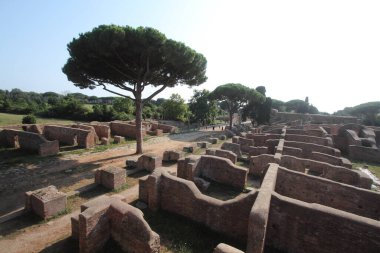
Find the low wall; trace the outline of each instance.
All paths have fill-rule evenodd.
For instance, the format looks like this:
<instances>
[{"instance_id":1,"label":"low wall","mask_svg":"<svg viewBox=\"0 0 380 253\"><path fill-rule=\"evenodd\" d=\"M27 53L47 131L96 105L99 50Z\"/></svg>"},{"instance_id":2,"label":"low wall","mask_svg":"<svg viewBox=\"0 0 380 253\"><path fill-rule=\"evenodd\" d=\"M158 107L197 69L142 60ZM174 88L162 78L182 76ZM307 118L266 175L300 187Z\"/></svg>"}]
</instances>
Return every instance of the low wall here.
<instances>
[{"instance_id":1,"label":"low wall","mask_svg":"<svg viewBox=\"0 0 380 253\"><path fill-rule=\"evenodd\" d=\"M380 222L316 204L310 204L300 201L292 199L273 193L270 208L269 219L266 237L267 237L266 244L271 247L286 252L302 253L339 252L351 253L364 252L379 252L380 248Z\"/></svg>"},{"instance_id":2,"label":"low wall","mask_svg":"<svg viewBox=\"0 0 380 253\"><path fill-rule=\"evenodd\" d=\"M140 180L140 189L139 194L140 198L148 203L149 208L154 210L158 208L189 218L189 219L202 224L215 231L237 239L241 241L246 241L247 235L248 219L251 208L257 196L257 192L253 191L239 196L231 200L223 201L204 195L200 192L193 182L180 178L171 175L166 172L156 170L147 180Z\"/></svg>"},{"instance_id":3,"label":"low wall","mask_svg":"<svg viewBox=\"0 0 380 253\"><path fill-rule=\"evenodd\" d=\"M109 124L103 124L92 122L89 124L85 124L94 128L97 135L99 139L104 138L110 139L111 135L111 132Z\"/></svg>"},{"instance_id":4,"label":"low wall","mask_svg":"<svg viewBox=\"0 0 380 253\"><path fill-rule=\"evenodd\" d=\"M366 161L371 162L380 163L380 150L374 148L361 146L349 145L348 149L350 150L348 151L350 159Z\"/></svg>"},{"instance_id":5,"label":"low wall","mask_svg":"<svg viewBox=\"0 0 380 253\"><path fill-rule=\"evenodd\" d=\"M341 155L339 150L334 148L321 145L319 145L311 143L300 142L290 141L285 141L285 146L302 149L302 157L304 158L308 158L310 157L312 152L317 152L324 153L326 154L335 156L340 157Z\"/></svg>"},{"instance_id":6,"label":"low wall","mask_svg":"<svg viewBox=\"0 0 380 253\"><path fill-rule=\"evenodd\" d=\"M86 206L82 206L82 213L80 213L78 218L72 218L72 223L73 237L78 236L80 253L85 253L96 252L102 248L108 240L112 237L121 247L125 252L148 253L158 253L160 249L160 245L159 236L149 227L148 223L144 220L142 212L138 209L122 201L113 196L99 198L89 202Z\"/></svg>"},{"instance_id":7,"label":"low wall","mask_svg":"<svg viewBox=\"0 0 380 253\"><path fill-rule=\"evenodd\" d=\"M248 228L247 249L247 253L259 253L263 252L265 244L266 230L268 221L270 205L272 192L275 188L277 175L278 171L278 164L270 164L268 169L263 180L259 193L253 206L250 213L249 220Z\"/></svg>"},{"instance_id":8,"label":"low wall","mask_svg":"<svg viewBox=\"0 0 380 253\"><path fill-rule=\"evenodd\" d=\"M42 156L53 155L59 153L59 144L57 140L52 141L48 141L42 136L36 133L22 131L9 129L5 129L0 132L0 145L4 147L16 148L18 144L18 146L22 149L28 150L37 153Z\"/></svg>"},{"instance_id":9,"label":"low wall","mask_svg":"<svg viewBox=\"0 0 380 253\"><path fill-rule=\"evenodd\" d=\"M372 191L359 188L345 184L339 183L326 179L307 175L280 167L278 172L276 188L275 191L282 195L310 203L316 203L334 208L376 220L380 220L380 194Z\"/></svg>"},{"instance_id":10,"label":"low wall","mask_svg":"<svg viewBox=\"0 0 380 253\"><path fill-rule=\"evenodd\" d=\"M210 155L220 157L229 159L234 165L237 161L237 155L233 153L234 152L228 150L214 149L206 149L206 155Z\"/></svg>"},{"instance_id":11,"label":"low wall","mask_svg":"<svg viewBox=\"0 0 380 253\"><path fill-rule=\"evenodd\" d=\"M328 163L334 165L341 166L345 167L349 169L352 169L352 163L346 159L342 157L338 157L330 155L324 153L316 152L312 152L310 158L310 159L314 160Z\"/></svg>"},{"instance_id":12,"label":"low wall","mask_svg":"<svg viewBox=\"0 0 380 253\"><path fill-rule=\"evenodd\" d=\"M75 145L75 140L76 140L79 147L86 148L91 148L95 146L95 141L94 143L95 137L92 131L86 130L78 129L67 127L52 125L46 125L44 128L44 135L46 139L51 140L57 140L61 143L63 143L69 145Z\"/></svg>"},{"instance_id":13,"label":"low wall","mask_svg":"<svg viewBox=\"0 0 380 253\"><path fill-rule=\"evenodd\" d=\"M296 171L304 173L307 168L310 174L311 173L315 174L321 177L329 179L334 181L352 185L363 188L370 189L372 184L372 180L367 176L359 171L348 169L341 166L337 166L322 162L313 160L300 158L292 156L282 155L280 165L290 170Z\"/></svg>"},{"instance_id":14,"label":"low wall","mask_svg":"<svg viewBox=\"0 0 380 253\"><path fill-rule=\"evenodd\" d=\"M164 133L175 133L177 129L177 127L165 124L157 123L152 123L151 128L153 131L158 129L163 130Z\"/></svg>"},{"instance_id":15,"label":"low wall","mask_svg":"<svg viewBox=\"0 0 380 253\"><path fill-rule=\"evenodd\" d=\"M125 137L134 138L136 138L136 126L132 124L114 121L110 123L111 134L113 135L117 135ZM142 127L142 135L145 136L146 134L146 129L143 125Z\"/></svg>"},{"instance_id":16,"label":"low wall","mask_svg":"<svg viewBox=\"0 0 380 253\"><path fill-rule=\"evenodd\" d=\"M256 176L263 177L266 169L269 163L276 163L276 161L274 155L266 154L262 154L262 155L250 157L249 168L249 174Z\"/></svg>"},{"instance_id":17,"label":"low wall","mask_svg":"<svg viewBox=\"0 0 380 253\"><path fill-rule=\"evenodd\" d=\"M189 180L193 180L194 177L200 177L205 179L209 179L216 182L237 188L244 189L247 178L248 171L244 168L239 166L234 165L229 159L225 158L206 155L202 155L201 157L196 158L196 160L192 159L183 158L178 162L177 171L177 176ZM195 165L193 166L187 165L190 163Z\"/></svg>"},{"instance_id":18,"label":"low wall","mask_svg":"<svg viewBox=\"0 0 380 253\"><path fill-rule=\"evenodd\" d=\"M248 139L248 137L253 139L255 147L256 146L266 146L266 141L269 139L280 139L281 135L282 134L255 134L251 136L246 136Z\"/></svg>"},{"instance_id":19,"label":"low wall","mask_svg":"<svg viewBox=\"0 0 380 253\"><path fill-rule=\"evenodd\" d=\"M93 127L89 125L80 124L76 124L71 126L72 128L76 128L84 130L87 130L91 132L91 133L94 137L94 143L96 144L98 142L99 138L94 128L95 127Z\"/></svg>"},{"instance_id":20,"label":"low wall","mask_svg":"<svg viewBox=\"0 0 380 253\"><path fill-rule=\"evenodd\" d=\"M287 133L285 136L285 140L287 141L291 141L302 142L311 143L324 146L328 146L332 144L332 143L331 139L320 137L311 136L307 135L303 135L289 134Z\"/></svg>"}]
</instances>

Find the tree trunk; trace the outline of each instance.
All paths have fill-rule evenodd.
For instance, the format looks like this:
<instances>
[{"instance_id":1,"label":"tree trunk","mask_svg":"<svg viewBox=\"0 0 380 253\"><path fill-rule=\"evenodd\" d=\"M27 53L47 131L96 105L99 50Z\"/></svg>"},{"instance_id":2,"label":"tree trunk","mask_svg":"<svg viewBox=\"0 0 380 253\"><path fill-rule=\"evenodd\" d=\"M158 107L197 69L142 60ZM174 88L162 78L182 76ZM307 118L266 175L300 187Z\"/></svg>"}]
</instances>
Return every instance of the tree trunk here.
<instances>
[{"instance_id":1,"label":"tree trunk","mask_svg":"<svg viewBox=\"0 0 380 253\"><path fill-rule=\"evenodd\" d=\"M230 126L230 130L232 130L232 126L233 112L231 111L229 112Z\"/></svg>"},{"instance_id":2,"label":"tree trunk","mask_svg":"<svg viewBox=\"0 0 380 253\"><path fill-rule=\"evenodd\" d=\"M143 144L142 125L142 112L143 106L141 98L141 92L138 91L136 95L136 138L136 154L142 154L143 152Z\"/></svg>"}]
</instances>

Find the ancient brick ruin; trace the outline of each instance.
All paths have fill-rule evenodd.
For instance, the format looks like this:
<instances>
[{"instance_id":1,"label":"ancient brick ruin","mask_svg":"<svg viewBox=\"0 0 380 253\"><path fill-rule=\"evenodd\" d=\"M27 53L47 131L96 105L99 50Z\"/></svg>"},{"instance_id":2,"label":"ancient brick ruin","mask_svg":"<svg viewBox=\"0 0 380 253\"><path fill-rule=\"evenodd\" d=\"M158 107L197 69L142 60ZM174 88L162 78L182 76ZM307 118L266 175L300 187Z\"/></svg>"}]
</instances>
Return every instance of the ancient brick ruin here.
<instances>
[{"instance_id":1,"label":"ancient brick ruin","mask_svg":"<svg viewBox=\"0 0 380 253\"><path fill-rule=\"evenodd\" d=\"M25 195L25 210L30 211L36 214L42 218L46 219L55 215L56 215L65 210L67 201L67 198L65 194L61 192L59 192L55 186L49 186L44 188L32 191L26 192Z\"/></svg>"},{"instance_id":2,"label":"ancient brick ruin","mask_svg":"<svg viewBox=\"0 0 380 253\"><path fill-rule=\"evenodd\" d=\"M151 210L163 210L178 214L196 222L201 223L213 230L244 242L247 246L245 252L254 253L264 252L265 248L286 252L378 252L380 248L380 194L370 190L372 182L368 175L353 169L351 162L343 157L335 142L339 137L339 127L332 125L311 125L294 128L282 125L251 130L245 129L244 137L235 137L232 143L224 143L222 152L230 152L241 160L249 160L249 170L235 166L225 155L216 155L216 149L206 151L208 155L187 157L178 160L177 176L173 176L161 169L157 169L146 179L139 181L139 198L146 203ZM261 185L258 189L252 188L233 199L222 201L208 196L202 193L205 189L205 181L212 181L242 189L247 181L247 174L261 178ZM235 253L243 251L222 243L215 248L214 252ZM373 143L377 136L366 131L372 138L368 143Z\"/></svg>"},{"instance_id":3,"label":"ancient brick ruin","mask_svg":"<svg viewBox=\"0 0 380 253\"><path fill-rule=\"evenodd\" d=\"M111 166L106 168L98 169L95 172L95 183L103 186L106 188L113 190L118 189L124 185L126 184L126 170L121 168Z\"/></svg>"},{"instance_id":4,"label":"ancient brick ruin","mask_svg":"<svg viewBox=\"0 0 380 253\"><path fill-rule=\"evenodd\" d=\"M124 197L117 195L110 196L102 196L86 203L81 206L81 212L79 216L71 218L72 230L72 237L79 241L79 253L87 253L96 252L102 249L108 240L111 238L117 242L125 252L148 253L158 253L160 250L160 238L158 234L153 231L143 217L143 213L138 209L126 203Z\"/></svg>"}]
</instances>

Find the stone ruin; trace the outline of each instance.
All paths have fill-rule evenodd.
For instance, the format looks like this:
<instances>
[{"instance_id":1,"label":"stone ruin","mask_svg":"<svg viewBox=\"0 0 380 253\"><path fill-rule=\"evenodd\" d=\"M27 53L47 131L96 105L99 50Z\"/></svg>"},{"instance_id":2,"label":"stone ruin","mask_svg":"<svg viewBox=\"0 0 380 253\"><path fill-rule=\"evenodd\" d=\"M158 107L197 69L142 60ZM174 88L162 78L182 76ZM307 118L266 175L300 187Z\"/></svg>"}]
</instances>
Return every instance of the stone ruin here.
<instances>
[{"instance_id":1,"label":"stone ruin","mask_svg":"<svg viewBox=\"0 0 380 253\"><path fill-rule=\"evenodd\" d=\"M101 196L86 203L81 206L81 213L76 217L71 217L72 231L72 237L79 241L79 253L87 253L96 252L102 249L108 240L111 238L117 242L125 252L148 253L160 253L160 238L158 234L153 231L143 217L143 213L138 209L126 203L124 198L118 194L112 196Z\"/></svg>"},{"instance_id":2,"label":"stone ruin","mask_svg":"<svg viewBox=\"0 0 380 253\"><path fill-rule=\"evenodd\" d=\"M242 171L228 159L215 156L217 150L206 151L209 155L185 157L178 161L177 178L161 169L157 169L145 179L140 180L139 189L139 199L147 204L152 211L163 210L178 214L203 225L213 230L246 243L246 252L257 253L272 249L285 252L368 252L378 252L380 248L380 193L369 191L372 181L367 175L352 169L352 163L341 156L340 150L336 148L330 129L317 127L312 129L302 129L282 127L256 133L247 132L242 142L247 143L246 138L253 140L245 151L241 151L240 137L234 139L234 152L248 155L250 163L248 172L244 167ZM201 194L205 189L205 181L209 180L244 188L247 178L247 173L261 178L261 186L257 189L252 188L232 200L223 201ZM215 248L214 252L236 253L242 251L222 243ZM243 181L239 175L244 170L245 176ZM258 154L250 157L249 152Z\"/></svg>"},{"instance_id":3,"label":"stone ruin","mask_svg":"<svg viewBox=\"0 0 380 253\"><path fill-rule=\"evenodd\" d=\"M55 186L49 186L44 188L32 191L25 192L25 210L30 211L36 214L42 218L46 219L58 214L66 209L67 198L65 193L59 192Z\"/></svg>"},{"instance_id":4,"label":"stone ruin","mask_svg":"<svg viewBox=\"0 0 380 253\"><path fill-rule=\"evenodd\" d=\"M104 186L105 188L113 190L121 188L122 186L126 184L126 170L121 168L111 166L106 168L101 169L97 169L95 172L95 183Z\"/></svg>"}]
</instances>

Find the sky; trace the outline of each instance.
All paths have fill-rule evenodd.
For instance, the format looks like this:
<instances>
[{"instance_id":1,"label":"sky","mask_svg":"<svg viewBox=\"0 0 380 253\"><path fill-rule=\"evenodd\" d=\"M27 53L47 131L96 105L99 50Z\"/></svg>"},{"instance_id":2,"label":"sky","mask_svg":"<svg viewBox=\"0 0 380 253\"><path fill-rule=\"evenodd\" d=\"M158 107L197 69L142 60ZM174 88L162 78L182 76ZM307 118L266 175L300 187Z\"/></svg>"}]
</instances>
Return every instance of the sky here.
<instances>
[{"instance_id":1,"label":"sky","mask_svg":"<svg viewBox=\"0 0 380 253\"><path fill-rule=\"evenodd\" d=\"M61 69L68 59L67 44L81 33L89 31L101 24L128 25L134 27L145 26L156 28L169 38L183 42L207 58L207 71L208 81L196 88L212 90L219 85L230 83L240 83L249 87L266 86L267 96L284 101L309 98L309 102L321 111L332 113L343 108L371 101L380 101L380 1L376 0L317 0L280 0L276 1L236 0L107 0L59 0L55 1L43 0L0 0L0 89L9 89L17 88L27 91L43 92L52 91L59 93L80 92L88 95L105 96L113 95L99 88L92 90L81 90L68 81ZM183 98L189 99L194 92L185 85L165 90L157 96L167 98L173 93L179 93ZM154 90L147 90L144 97Z\"/></svg>"}]
</instances>

